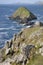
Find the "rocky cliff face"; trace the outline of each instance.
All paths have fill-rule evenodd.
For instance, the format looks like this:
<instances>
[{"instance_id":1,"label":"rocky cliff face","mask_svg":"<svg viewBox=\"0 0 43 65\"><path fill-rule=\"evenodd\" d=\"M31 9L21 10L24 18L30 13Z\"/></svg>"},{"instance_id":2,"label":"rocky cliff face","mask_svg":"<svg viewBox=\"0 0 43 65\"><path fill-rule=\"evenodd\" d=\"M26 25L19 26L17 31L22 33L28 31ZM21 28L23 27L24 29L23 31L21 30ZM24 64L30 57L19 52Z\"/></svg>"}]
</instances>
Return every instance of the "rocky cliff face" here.
<instances>
[{"instance_id":1,"label":"rocky cliff face","mask_svg":"<svg viewBox=\"0 0 43 65\"><path fill-rule=\"evenodd\" d=\"M38 18L26 8L25 7L21 7L19 8L15 11L11 17L9 17L10 19L18 21L18 22L23 24L24 23L28 23L28 21L33 20Z\"/></svg>"},{"instance_id":2,"label":"rocky cliff face","mask_svg":"<svg viewBox=\"0 0 43 65\"><path fill-rule=\"evenodd\" d=\"M36 65L40 64L38 65L43 65L43 26L34 26L36 27L26 28L22 30L17 34L14 35L14 36L11 40L7 41L4 47L5 48L0 49L0 65L34 65L32 64ZM36 59L37 59L37 60L36 61Z\"/></svg>"}]
</instances>

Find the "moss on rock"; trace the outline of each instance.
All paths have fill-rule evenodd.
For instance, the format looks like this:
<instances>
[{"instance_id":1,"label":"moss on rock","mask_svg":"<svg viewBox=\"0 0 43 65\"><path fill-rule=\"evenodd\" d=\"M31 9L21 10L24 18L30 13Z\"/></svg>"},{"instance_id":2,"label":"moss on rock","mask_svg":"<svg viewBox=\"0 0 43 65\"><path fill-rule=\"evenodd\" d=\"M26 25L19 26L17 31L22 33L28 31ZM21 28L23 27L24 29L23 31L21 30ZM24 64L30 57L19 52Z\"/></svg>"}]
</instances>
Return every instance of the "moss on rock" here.
<instances>
[{"instance_id":1,"label":"moss on rock","mask_svg":"<svg viewBox=\"0 0 43 65\"><path fill-rule=\"evenodd\" d=\"M16 20L20 23L26 23L31 20L37 19L37 17L26 8L25 7L21 7L19 8L15 11L11 17L8 18L15 20Z\"/></svg>"}]
</instances>

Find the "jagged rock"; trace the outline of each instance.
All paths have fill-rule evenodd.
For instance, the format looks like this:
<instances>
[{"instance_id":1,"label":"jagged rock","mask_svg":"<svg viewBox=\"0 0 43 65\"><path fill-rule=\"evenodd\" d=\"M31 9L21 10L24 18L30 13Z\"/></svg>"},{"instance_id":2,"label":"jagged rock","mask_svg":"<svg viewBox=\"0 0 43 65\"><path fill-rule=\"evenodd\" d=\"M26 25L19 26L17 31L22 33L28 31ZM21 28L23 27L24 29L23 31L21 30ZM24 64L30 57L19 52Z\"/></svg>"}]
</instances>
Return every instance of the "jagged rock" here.
<instances>
[{"instance_id":1,"label":"jagged rock","mask_svg":"<svg viewBox=\"0 0 43 65\"><path fill-rule=\"evenodd\" d=\"M3 60L4 55L5 57L5 49L3 48L1 49L0 50L0 62L4 61Z\"/></svg>"},{"instance_id":2,"label":"jagged rock","mask_svg":"<svg viewBox=\"0 0 43 65\"><path fill-rule=\"evenodd\" d=\"M32 20L37 19L37 17L27 9L24 7L19 7L21 8L17 8L19 9L15 11L17 12L13 13L14 14L10 17L8 18L14 20L15 20L22 24L26 23L24 24L28 23L28 21Z\"/></svg>"},{"instance_id":3,"label":"jagged rock","mask_svg":"<svg viewBox=\"0 0 43 65\"><path fill-rule=\"evenodd\" d=\"M23 53L23 49L27 46L26 45L25 43L21 44L20 43L20 47L21 53Z\"/></svg>"},{"instance_id":4,"label":"jagged rock","mask_svg":"<svg viewBox=\"0 0 43 65\"><path fill-rule=\"evenodd\" d=\"M18 55L16 63L17 62L18 63L23 61L23 54L19 54L21 55Z\"/></svg>"},{"instance_id":5,"label":"jagged rock","mask_svg":"<svg viewBox=\"0 0 43 65\"><path fill-rule=\"evenodd\" d=\"M15 34L13 39L15 42L17 35L17 34Z\"/></svg>"},{"instance_id":6,"label":"jagged rock","mask_svg":"<svg viewBox=\"0 0 43 65\"><path fill-rule=\"evenodd\" d=\"M0 51L0 61L1 63L3 59L2 55L1 50Z\"/></svg>"},{"instance_id":7,"label":"jagged rock","mask_svg":"<svg viewBox=\"0 0 43 65\"><path fill-rule=\"evenodd\" d=\"M7 55L9 53L10 49L11 48L6 49L5 55L6 54Z\"/></svg>"},{"instance_id":8,"label":"jagged rock","mask_svg":"<svg viewBox=\"0 0 43 65\"><path fill-rule=\"evenodd\" d=\"M38 21L37 20L34 24L34 26L43 26L43 23Z\"/></svg>"},{"instance_id":9,"label":"jagged rock","mask_svg":"<svg viewBox=\"0 0 43 65\"><path fill-rule=\"evenodd\" d=\"M43 45L40 49L39 47L39 52L43 57Z\"/></svg>"},{"instance_id":10,"label":"jagged rock","mask_svg":"<svg viewBox=\"0 0 43 65\"><path fill-rule=\"evenodd\" d=\"M0 65L12 65L8 62L2 62L4 63L0 63Z\"/></svg>"},{"instance_id":11,"label":"jagged rock","mask_svg":"<svg viewBox=\"0 0 43 65\"><path fill-rule=\"evenodd\" d=\"M18 55L16 63L20 63L25 65L25 63L27 59L26 58L23 54L19 54L21 55Z\"/></svg>"},{"instance_id":12,"label":"jagged rock","mask_svg":"<svg viewBox=\"0 0 43 65\"><path fill-rule=\"evenodd\" d=\"M33 58L31 57L34 56L35 52L35 46L33 45L27 45L23 50L24 55L29 59Z\"/></svg>"},{"instance_id":13,"label":"jagged rock","mask_svg":"<svg viewBox=\"0 0 43 65\"><path fill-rule=\"evenodd\" d=\"M26 46L23 45L21 49L22 49L22 52L21 53L23 54L19 54L16 61L18 63L26 64L24 63L27 62L27 59L32 59L33 55L34 57L35 51L35 46L33 45L24 45Z\"/></svg>"},{"instance_id":14,"label":"jagged rock","mask_svg":"<svg viewBox=\"0 0 43 65\"><path fill-rule=\"evenodd\" d=\"M15 57L13 57L14 62L16 62L16 64L22 64L23 65L24 64L25 65L26 60L27 60L25 56L24 55L20 53L19 55L15 55Z\"/></svg>"},{"instance_id":15,"label":"jagged rock","mask_svg":"<svg viewBox=\"0 0 43 65\"><path fill-rule=\"evenodd\" d=\"M21 36L23 32L24 31L20 31L18 34L18 36Z\"/></svg>"},{"instance_id":16,"label":"jagged rock","mask_svg":"<svg viewBox=\"0 0 43 65\"><path fill-rule=\"evenodd\" d=\"M9 58L4 61L5 62L0 63L0 65L12 65L10 64L11 60L11 58L10 60Z\"/></svg>"}]
</instances>

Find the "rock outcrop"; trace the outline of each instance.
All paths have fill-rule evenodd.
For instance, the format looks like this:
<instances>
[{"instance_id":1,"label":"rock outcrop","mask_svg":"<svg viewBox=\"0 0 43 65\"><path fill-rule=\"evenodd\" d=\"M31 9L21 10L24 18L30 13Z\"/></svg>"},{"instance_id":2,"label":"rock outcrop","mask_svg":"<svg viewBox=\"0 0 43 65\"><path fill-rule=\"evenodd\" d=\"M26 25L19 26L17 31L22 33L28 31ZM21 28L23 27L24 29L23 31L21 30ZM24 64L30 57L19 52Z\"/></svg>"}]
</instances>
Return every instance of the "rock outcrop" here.
<instances>
[{"instance_id":1,"label":"rock outcrop","mask_svg":"<svg viewBox=\"0 0 43 65\"><path fill-rule=\"evenodd\" d=\"M34 26L43 26L43 22L36 21L34 24Z\"/></svg>"},{"instance_id":2,"label":"rock outcrop","mask_svg":"<svg viewBox=\"0 0 43 65\"><path fill-rule=\"evenodd\" d=\"M21 7L17 9L16 12L14 12L12 16L8 18L10 19L18 21L18 23L24 24L25 22L25 24L29 22L27 21L33 20L38 18L26 8L25 7Z\"/></svg>"}]
</instances>

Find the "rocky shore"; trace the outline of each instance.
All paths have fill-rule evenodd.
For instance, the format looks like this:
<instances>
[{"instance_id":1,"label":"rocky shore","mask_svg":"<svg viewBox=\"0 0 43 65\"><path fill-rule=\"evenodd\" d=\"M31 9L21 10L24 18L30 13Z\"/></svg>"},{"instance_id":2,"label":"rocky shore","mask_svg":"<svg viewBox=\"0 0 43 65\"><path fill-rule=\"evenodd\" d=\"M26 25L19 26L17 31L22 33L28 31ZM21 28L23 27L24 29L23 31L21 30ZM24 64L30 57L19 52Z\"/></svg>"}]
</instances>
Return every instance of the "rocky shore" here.
<instances>
[{"instance_id":1,"label":"rocky shore","mask_svg":"<svg viewBox=\"0 0 43 65\"><path fill-rule=\"evenodd\" d=\"M6 42L4 47L1 49L0 50L0 65L39 65L37 64L42 65L43 65L43 26L40 26L40 23L36 24L38 22L36 22L34 26L29 28L25 28L19 32L19 33L14 35L12 39ZM36 59L37 59L37 60L36 61Z\"/></svg>"}]
</instances>

